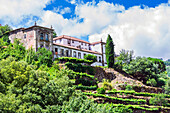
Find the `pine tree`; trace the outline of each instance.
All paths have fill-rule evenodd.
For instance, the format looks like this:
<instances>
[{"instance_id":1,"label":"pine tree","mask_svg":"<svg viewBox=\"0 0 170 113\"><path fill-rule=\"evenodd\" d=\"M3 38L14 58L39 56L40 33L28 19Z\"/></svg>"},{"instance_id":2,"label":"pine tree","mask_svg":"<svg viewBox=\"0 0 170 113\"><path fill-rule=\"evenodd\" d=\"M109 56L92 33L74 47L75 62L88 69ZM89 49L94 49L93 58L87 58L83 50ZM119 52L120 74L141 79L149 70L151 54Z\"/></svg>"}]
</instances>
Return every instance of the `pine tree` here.
<instances>
[{"instance_id":1,"label":"pine tree","mask_svg":"<svg viewBox=\"0 0 170 113\"><path fill-rule=\"evenodd\" d=\"M114 66L114 45L112 39L110 35L108 35L106 43L106 49L105 47L106 52L106 56L107 64L108 68L113 68Z\"/></svg>"}]
</instances>

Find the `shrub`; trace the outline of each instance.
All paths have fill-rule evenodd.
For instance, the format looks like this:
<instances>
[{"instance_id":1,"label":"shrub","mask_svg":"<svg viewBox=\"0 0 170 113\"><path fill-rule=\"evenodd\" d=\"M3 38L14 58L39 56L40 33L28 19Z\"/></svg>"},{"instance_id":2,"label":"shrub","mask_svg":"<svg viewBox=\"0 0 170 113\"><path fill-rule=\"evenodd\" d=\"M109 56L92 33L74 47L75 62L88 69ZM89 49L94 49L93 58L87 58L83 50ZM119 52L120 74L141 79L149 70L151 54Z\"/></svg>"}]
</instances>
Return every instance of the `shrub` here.
<instances>
[{"instance_id":1,"label":"shrub","mask_svg":"<svg viewBox=\"0 0 170 113\"><path fill-rule=\"evenodd\" d=\"M133 90L132 86L131 85L127 85L125 90L129 91Z\"/></svg>"},{"instance_id":2,"label":"shrub","mask_svg":"<svg viewBox=\"0 0 170 113\"><path fill-rule=\"evenodd\" d=\"M152 86L156 86L157 84L156 80L153 78L151 80L150 78L147 82L147 84Z\"/></svg>"},{"instance_id":3,"label":"shrub","mask_svg":"<svg viewBox=\"0 0 170 113\"><path fill-rule=\"evenodd\" d=\"M169 79L166 84L165 87L165 92L166 94L170 94L170 79Z\"/></svg>"},{"instance_id":4,"label":"shrub","mask_svg":"<svg viewBox=\"0 0 170 113\"><path fill-rule=\"evenodd\" d=\"M168 99L167 101L164 94L158 94L160 95L156 95L149 100L149 104L163 106L167 106L168 102Z\"/></svg>"},{"instance_id":5,"label":"shrub","mask_svg":"<svg viewBox=\"0 0 170 113\"><path fill-rule=\"evenodd\" d=\"M107 82L109 81L105 79L103 79L102 87L106 90L111 90L112 88L111 83Z\"/></svg>"},{"instance_id":6,"label":"shrub","mask_svg":"<svg viewBox=\"0 0 170 113\"><path fill-rule=\"evenodd\" d=\"M81 85L76 86L76 89L87 90L96 90L97 88L96 84L95 86L84 86L80 84Z\"/></svg>"},{"instance_id":7,"label":"shrub","mask_svg":"<svg viewBox=\"0 0 170 113\"><path fill-rule=\"evenodd\" d=\"M161 88L161 86L165 86L166 82L167 81L163 78L159 78L157 83L159 87L160 86Z\"/></svg>"},{"instance_id":8,"label":"shrub","mask_svg":"<svg viewBox=\"0 0 170 113\"><path fill-rule=\"evenodd\" d=\"M89 64L93 63L93 61L84 59L80 59L71 57L61 57L57 59L60 61L62 61L76 63L85 63Z\"/></svg>"},{"instance_id":9,"label":"shrub","mask_svg":"<svg viewBox=\"0 0 170 113\"><path fill-rule=\"evenodd\" d=\"M97 61L97 56L90 54L86 54L84 57L85 60L89 60L95 62Z\"/></svg>"},{"instance_id":10,"label":"shrub","mask_svg":"<svg viewBox=\"0 0 170 113\"><path fill-rule=\"evenodd\" d=\"M97 93L100 94L104 94L105 93L105 89L103 88L97 88Z\"/></svg>"},{"instance_id":11,"label":"shrub","mask_svg":"<svg viewBox=\"0 0 170 113\"><path fill-rule=\"evenodd\" d=\"M75 64L70 62L66 62L68 63L65 63L65 67L66 66L70 69L76 72L88 73L93 75L94 74L94 70L93 67L85 65L79 64Z\"/></svg>"}]
</instances>

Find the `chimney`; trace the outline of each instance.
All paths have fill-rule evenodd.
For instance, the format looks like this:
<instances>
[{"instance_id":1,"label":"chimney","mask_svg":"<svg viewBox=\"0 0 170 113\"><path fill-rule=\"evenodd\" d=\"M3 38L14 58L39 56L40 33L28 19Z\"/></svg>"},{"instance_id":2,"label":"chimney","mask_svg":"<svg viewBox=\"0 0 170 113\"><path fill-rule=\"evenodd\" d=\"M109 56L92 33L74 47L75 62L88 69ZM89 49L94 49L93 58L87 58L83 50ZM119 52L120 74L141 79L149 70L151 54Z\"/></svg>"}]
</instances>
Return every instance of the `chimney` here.
<instances>
[{"instance_id":1,"label":"chimney","mask_svg":"<svg viewBox=\"0 0 170 113\"><path fill-rule=\"evenodd\" d=\"M35 20L35 25L34 26L38 25L37 24Z\"/></svg>"}]
</instances>

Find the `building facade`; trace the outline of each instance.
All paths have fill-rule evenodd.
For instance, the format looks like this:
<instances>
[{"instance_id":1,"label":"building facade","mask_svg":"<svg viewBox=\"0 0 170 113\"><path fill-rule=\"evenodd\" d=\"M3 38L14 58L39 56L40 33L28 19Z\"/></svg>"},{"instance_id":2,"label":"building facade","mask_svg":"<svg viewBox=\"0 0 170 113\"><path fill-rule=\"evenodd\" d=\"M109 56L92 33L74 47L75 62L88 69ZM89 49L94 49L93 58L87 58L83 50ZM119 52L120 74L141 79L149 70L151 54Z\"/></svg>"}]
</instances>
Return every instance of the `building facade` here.
<instances>
[{"instance_id":1,"label":"building facade","mask_svg":"<svg viewBox=\"0 0 170 113\"><path fill-rule=\"evenodd\" d=\"M86 41L73 37L64 35L57 37L53 39L53 50L55 54L54 53L54 58L65 56L68 57L74 57L78 58L83 59L86 54L92 54L96 56L97 56L97 62L96 62L91 65L95 65L104 66L106 65L106 61L105 48L106 43L105 43L101 41L96 42L92 43L90 43Z\"/></svg>"},{"instance_id":2,"label":"building facade","mask_svg":"<svg viewBox=\"0 0 170 113\"><path fill-rule=\"evenodd\" d=\"M49 50L53 52L54 58L62 57L63 56L70 57L74 57L78 58L83 59L86 54L92 54L96 56L97 56L97 62L96 62L91 65L95 65L104 66L106 65L105 45L105 43L101 41L90 43L88 42L77 38L64 35L53 38L53 31L55 31L51 28L48 28L40 26L37 26L35 22L35 25L28 28L20 28L9 32L9 38L12 44L13 43L15 39L19 39L22 44L23 42L23 47L24 45L26 49L33 48L36 52L41 46L41 48L44 47Z\"/></svg>"},{"instance_id":3,"label":"building facade","mask_svg":"<svg viewBox=\"0 0 170 113\"><path fill-rule=\"evenodd\" d=\"M23 42L23 46L27 49L32 48L36 51L37 51L39 47L43 47L47 48L47 49L52 51L53 49L53 31L54 31L53 29L39 26L38 27L35 23L35 25L28 28L22 28L16 29L12 31L9 32L9 41L10 39L11 43L15 43L14 42L15 39L19 39L22 44Z\"/></svg>"}]
</instances>

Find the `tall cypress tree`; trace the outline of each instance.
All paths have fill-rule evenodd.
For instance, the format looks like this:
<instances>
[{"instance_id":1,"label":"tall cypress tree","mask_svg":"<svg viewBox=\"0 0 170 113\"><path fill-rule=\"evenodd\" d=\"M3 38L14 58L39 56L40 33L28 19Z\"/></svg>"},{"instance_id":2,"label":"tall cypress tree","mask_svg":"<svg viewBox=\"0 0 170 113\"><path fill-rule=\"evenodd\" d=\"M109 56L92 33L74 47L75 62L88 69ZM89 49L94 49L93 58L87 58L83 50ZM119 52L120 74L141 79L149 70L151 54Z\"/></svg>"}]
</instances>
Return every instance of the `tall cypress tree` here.
<instances>
[{"instance_id":1,"label":"tall cypress tree","mask_svg":"<svg viewBox=\"0 0 170 113\"><path fill-rule=\"evenodd\" d=\"M106 53L106 57L108 68L113 68L114 66L114 45L112 39L110 35L108 35L106 43L106 49L105 47Z\"/></svg>"}]
</instances>

